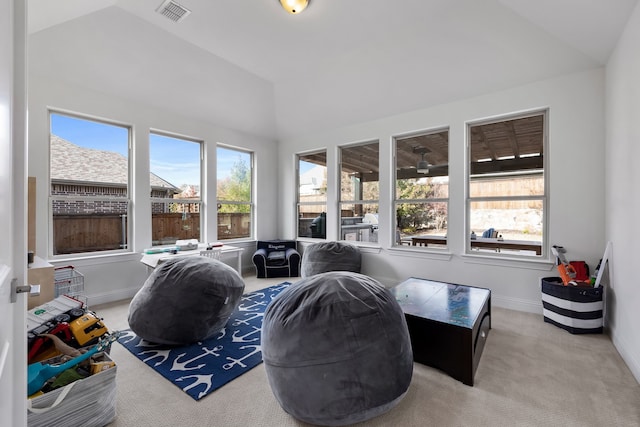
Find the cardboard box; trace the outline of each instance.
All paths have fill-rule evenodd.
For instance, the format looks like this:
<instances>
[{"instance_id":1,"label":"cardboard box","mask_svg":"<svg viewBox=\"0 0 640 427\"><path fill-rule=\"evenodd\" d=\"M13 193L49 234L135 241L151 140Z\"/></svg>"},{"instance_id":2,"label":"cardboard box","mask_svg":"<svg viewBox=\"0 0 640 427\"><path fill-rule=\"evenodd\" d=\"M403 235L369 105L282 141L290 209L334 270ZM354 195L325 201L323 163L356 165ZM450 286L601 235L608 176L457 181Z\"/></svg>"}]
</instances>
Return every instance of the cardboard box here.
<instances>
[{"instance_id":1,"label":"cardboard box","mask_svg":"<svg viewBox=\"0 0 640 427\"><path fill-rule=\"evenodd\" d=\"M27 280L30 285L40 285L40 294L36 296L33 295L29 295L28 302L28 310L46 303L54 299L54 279L55 275L54 270L54 266L36 255L32 264L29 264L27 272Z\"/></svg>"},{"instance_id":2,"label":"cardboard box","mask_svg":"<svg viewBox=\"0 0 640 427\"><path fill-rule=\"evenodd\" d=\"M603 301L604 287L578 287L570 285L564 286L561 277L548 277L542 279L542 297L544 321L553 324L574 334L597 333L603 333Z\"/></svg>"},{"instance_id":3,"label":"cardboard box","mask_svg":"<svg viewBox=\"0 0 640 427\"><path fill-rule=\"evenodd\" d=\"M83 379L29 400L28 405L28 427L102 427L110 423L116 416L115 408L116 402L116 380L117 365ZM97 360L108 362L113 360L105 353L96 353L101 355ZM58 358L52 358L47 363L56 363ZM60 396L60 402L56 401Z\"/></svg>"}]
</instances>

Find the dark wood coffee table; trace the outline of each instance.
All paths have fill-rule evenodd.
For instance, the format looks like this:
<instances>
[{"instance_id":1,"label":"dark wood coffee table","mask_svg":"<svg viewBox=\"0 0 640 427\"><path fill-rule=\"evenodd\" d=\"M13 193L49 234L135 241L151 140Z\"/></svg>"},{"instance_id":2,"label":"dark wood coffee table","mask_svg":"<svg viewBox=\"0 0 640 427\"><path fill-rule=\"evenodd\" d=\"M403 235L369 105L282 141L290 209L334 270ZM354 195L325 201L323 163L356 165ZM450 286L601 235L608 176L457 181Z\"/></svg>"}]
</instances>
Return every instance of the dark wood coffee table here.
<instances>
[{"instance_id":1,"label":"dark wood coffee table","mask_svg":"<svg viewBox=\"0 0 640 427\"><path fill-rule=\"evenodd\" d=\"M491 291L487 289L447 283L416 278L411 278L390 289L405 314L413 348L414 361L440 369L465 384L473 386L475 373L491 326Z\"/></svg>"}]
</instances>

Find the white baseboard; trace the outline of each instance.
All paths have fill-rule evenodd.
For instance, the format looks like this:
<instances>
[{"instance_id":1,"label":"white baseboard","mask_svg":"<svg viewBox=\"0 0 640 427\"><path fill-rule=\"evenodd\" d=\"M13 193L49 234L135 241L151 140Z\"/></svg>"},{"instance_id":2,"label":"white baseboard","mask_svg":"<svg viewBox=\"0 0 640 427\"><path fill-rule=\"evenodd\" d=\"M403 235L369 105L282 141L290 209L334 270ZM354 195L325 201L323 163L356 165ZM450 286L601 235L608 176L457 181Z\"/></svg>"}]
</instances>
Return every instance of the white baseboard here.
<instances>
[{"instance_id":1,"label":"white baseboard","mask_svg":"<svg viewBox=\"0 0 640 427\"><path fill-rule=\"evenodd\" d=\"M540 299L534 301L517 298L499 296L493 291L491 297L492 306L504 308L513 310L538 314L542 314L542 303ZM398 280L394 278L383 278L377 277L376 279L386 287L389 288L399 284Z\"/></svg>"},{"instance_id":2,"label":"white baseboard","mask_svg":"<svg viewBox=\"0 0 640 427\"><path fill-rule=\"evenodd\" d=\"M137 292L141 288L144 281L137 287L131 287L123 289L118 289L102 293L94 293L86 295L89 307L113 302L125 299L131 299ZM243 273L250 274L255 273L255 269L252 264L248 266L243 263ZM231 267L235 267L234 261L231 261ZM226 263L227 259L222 261Z\"/></svg>"},{"instance_id":3,"label":"white baseboard","mask_svg":"<svg viewBox=\"0 0 640 427\"><path fill-rule=\"evenodd\" d=\"M130 299L136 294L140 287L131 287L133 288L120 289L109 292L104 293L87 295L88 304L90 308L95 305L104 304L126 299Z\"/></svg>"},{"instance_id":4,"label":"white baseboard","mask_svg":"<svg viewBox=\"0 0 640 427\"><path fill-rule=\"evenodd\" d=\"M610 329L610 336L613 343L618 352L629 368L636 381L640 384L640 361L635 358L633 354L629 351L625 341L621 339L614 331Z\"/></svg>"},{"instance_id":5,"label":"white baseboard","mask_svg":"<svg viewBox=\"0 0 640 427\"><path fill-rule=\"evenodd\" d=\"M491 298L492 302L492 306L500 307L517 311L527 312L537 314L542 314L542 304L541 300L532 301L523 299L508 297L504 297L496 294L492 292Z\"/></svg>"}]
</instances>

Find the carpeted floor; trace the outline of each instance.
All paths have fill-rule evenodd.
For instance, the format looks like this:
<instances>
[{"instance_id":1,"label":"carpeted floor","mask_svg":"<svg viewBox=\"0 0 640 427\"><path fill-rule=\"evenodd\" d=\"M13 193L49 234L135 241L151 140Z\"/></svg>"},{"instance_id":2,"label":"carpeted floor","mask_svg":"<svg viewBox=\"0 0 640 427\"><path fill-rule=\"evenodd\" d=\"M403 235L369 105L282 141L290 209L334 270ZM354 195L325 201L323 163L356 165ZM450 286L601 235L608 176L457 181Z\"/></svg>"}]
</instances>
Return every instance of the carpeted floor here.
<instances>
[{"instance_id":1,"label":"carpeted floor","mask_svg":"<svg viewBox=\"0 0 640 427\"><path fill-rule=\"evenodd\" d=\"M492 307L492 327L475 378L475 387L469 387L432 368L415 363L411 387L404 399L390 412L360 425L373 426L560 426L564 427L607 426L640 426L640 387L606 335L573 335L552 325L543 323L542 316ZM111 355L118 365L117 380L117 417L110 427L203 426L306 426L284 413L274 398L268 385L262 364L199 401L195 401L142 363L121 346L114 344ZM128 300L92 307L102 317L109 329L127 329ZM281 279L258 279L246 277L246 292L281 283Z\"/></svg>"}]
</instances>

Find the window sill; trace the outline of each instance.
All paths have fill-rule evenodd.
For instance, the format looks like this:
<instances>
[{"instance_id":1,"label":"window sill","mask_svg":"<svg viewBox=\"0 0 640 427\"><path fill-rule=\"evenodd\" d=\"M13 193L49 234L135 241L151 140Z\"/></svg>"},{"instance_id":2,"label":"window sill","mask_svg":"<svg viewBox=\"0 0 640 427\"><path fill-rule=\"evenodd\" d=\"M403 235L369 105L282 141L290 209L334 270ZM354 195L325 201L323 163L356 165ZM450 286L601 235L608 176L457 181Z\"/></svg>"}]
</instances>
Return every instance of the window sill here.
<instances>
[{"instance_id":1,"label":"window sill","mask_svg":"<svg viewBox=\"0 0 640 427\"><path fill-rule=\"evenodd\" d=\"M232 245L230 246L241 244L254 244L256 243L256 239L249 237L242 237L244 238L230 239L226 239L218 240L215 242L219 242L225 245Z\"/></svg>"},{"instance_id":2,"label":"window sill","mask_svg":"<svg viewBox=\"0 0 640 427\"><path fill-rule=\"evenodd\" d=\"M140 261L141 254L137 252L128 252L92 254L81 254L63 255L53 256L47 261L55 266L60 266L73 265L74 267L78 267L90 265L96 265L134 261Z\"/></svg>"},{"instance_id":3,"label":"window sill","mask_svg":"<svg viewBox=\"0 0 640 427\"><path fill-rule=\"evenodd\" d=\"M518 268L525 268L534 270L549 271L555 266L555 263L547 259L534 258L530 259L518 257L499 257L488 255L466 254L462 254L461 257L465 263L498 266Z\"/></svg>"},{"instance_id":4,"label":"window sill","mask_svg":"<svg viewBox=\"0 0 640 427\"><path fill-rule=\"evenodd\" d=\"M340 240L336 242L347 244L351 244L359 248L361 252L368 253L379 253L382 251L382 247L377 243L357 241L352 241ZM297 241L302 244L303 247L316 243L326 242L330 242L332 240L311 238L298 237Z\"/></svg>"},{"instance_id":5,"label":"window sill","mask_svg":"<svg viewBox=\"0 0 640 427\"><path fill-rule=\"evenodd\" d=\"M454 255L446 249L428 249L416 247L408 246L395 246L388 249L391 254L397 254L398 256L420 258L425 258L443 261L450 261Z\"/></svg>"},{"instance_id":6,"label":"window sill","mask_svg":"<svg viewBox=\"0 0 640 427\"><path fill-rule=\"evenodd\" d=\"M313 243L329 241L328 239L322 238L301 237L296 237L295 240L305 243Z\"/></svg>"},{"instance_id":7,"label":"window sill","mask_svg":"<svg viewBox=\"0 0 640 427\"><path fill-rule=\"evenodd\" d=\"M357 242L353 242L354 245L357 246L362 253L372 253L376 254L381 253L382 249L382 248L379 244L363 243L357 244ZM341 241L346 243L350 243L352 242Z\"/></svg>"}]
</instances>

